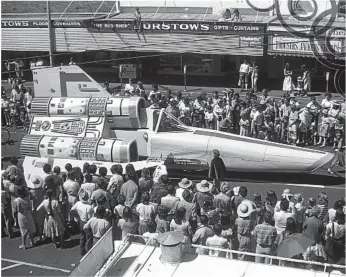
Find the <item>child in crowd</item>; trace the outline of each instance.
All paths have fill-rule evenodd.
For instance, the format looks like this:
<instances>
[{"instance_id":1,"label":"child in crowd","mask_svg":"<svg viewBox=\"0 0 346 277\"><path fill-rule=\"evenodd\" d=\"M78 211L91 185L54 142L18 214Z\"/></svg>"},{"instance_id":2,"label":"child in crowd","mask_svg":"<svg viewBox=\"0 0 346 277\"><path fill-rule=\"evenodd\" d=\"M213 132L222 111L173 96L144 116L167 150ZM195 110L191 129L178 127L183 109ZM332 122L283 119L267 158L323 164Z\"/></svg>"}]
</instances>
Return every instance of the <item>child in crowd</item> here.
<instances>
[{"instance_id":1,"label":"child in crowd","mask_svg":"<svg viewBox=\"0 0 346 277\"><path fill-rule=\"evenodd\" d=\"M255 193L253 196L253 201L256 207L256 212L257 216L256 220L255 225L261 224L263 221L264 213L265 211L264 204L261 199L261 195L259 193Z\"/></svg>"},{"instance_id":2,"label":"child in crowd","mask_svg":"<svg viewBox=\"0 0 346 277\"><path fill-rule=\"evenodd\" d=\"M334 151L336 149L341 149L344 143L344 139L342 135L342 131L340 130L336 130L335 133L335 135L333 143L333 147Z\"/></svg>"},{"instance_id":3,"label":"child in crowd","mask_svg":"<svg viewBox=\"0 0 346 277\"><path fill-rule=\"evenodd\" d=\"M317 137L318 133L317 132L317 128L315 122L312 122L309 129L309 135L310 133L309 140L309 144L314 144L312 145L317 146Z\"/></svg>"},{"instance_id":4,"label":"child in crowd","mask_svg":"<svg viewBox=\"0 0 346 277\"><path fill-rule=\"evenodd\" d=\"M279 142L280 136L281 138L281 128L282 126L280 117L276 117L275 120L274 127L273 136L272 138L274 142Z\"/></svg>"},{"instance_id":5,"label":"child in crowd","mask_svg":"<svg viewBox=\"0 0 346 277\"><path fill-rule=\"evenodd\" d=\"M303 92L303 80L301 76L297 77L297 83L296 90L298 91L298 95L301 95Z\"/></svg>"},{"instance_id":6,"label":"child in crowd","mask_svg":"<svg viewBox=\"0 0 346 277\"><path fill-rule=\"evenodd\" d=\"M156 232L158 233L162 233L169 232L170 228L169 226L169 222L167 221L168 211L166 207L161 205L159 206L158 207L158 213L155 219L156 225Z\"/></svg>"},{"instance_id":7,"label":"child in crowd","mask_svg":"<svg viewBox=\"0 0 346 277\"><path fill-rule=\"evenodd\" d=\"M298 137L297 144L302 143L303 145L306 144L307 146L307 134L309 125L308 114L309 113L308 109L304 108L299 114L299 124L298 129L299 133Z\"/></svg>"},{"instance_id":8,"label":"child in crowd","mask_svg":"<svg viewBox=\"0 0 346 277\"><path fill-rule=\"evenodd\" d=\"M143 235L144 233L148 232L148 222L152 220L154 216L155 210L154 206L150 203L149 202L149 195L146 191L142 196L141 199L141 203L138 204L136 208L136 212L138 213L139 219L139 235Z\"/></svg>"},{"instance_id":9,"label":"child in crowd","mask_svg":"<svg viewBox=\"0 0 346 277\"><path fill-rule=\"evenodd\" d=\"M311 217L312 215L312 208L316 206L317 204L317 202L315 198L309 198L308 203L308 207L306 208L305 217Z\"/></svg>"},{"instance_id":10,"label":"child in crowd","mask_svg":"<svg viewBox=\"0 0 346 277\"><path fill-rule=\"evenodd\" d=\"M117 215L118 218L123 218L123 213L125 206L126 196L123 194L119 194L117 198L118 204L114 209L114 214Z\"/></svg>"},{"instance_id":11,"label":"child in crowd","mask_svg":"<svg viewBox=\"0 0 346 277\"><path fill-rule=\"evenodd\" d=\"M10 126L16 129L17 129L17 111L15 103L11 102L10 102L9 106L10 116Z\"/></svg>"},{"instance_id":12,"label":"child in crowd","mask_svg":"<svg viewBox=\"0 0 346 277\"><path fill-rule=\"evenodd\" d=\"M20 109L20 114L19 118L21 123L23 127L23 131L27 131L26 120L26 111L24 106L21 106Z\"/></svg>"},{"instance_id":13,"label":"child in crowd","mask_svg":"<svg viewBox=\"0 0 346 277\"><path fill-rule=\"evenodd\" d=\"M297 109L295 105L291 105L291 111L289 115L289 138L290 142L294 145L296 145L297 137L297 128L299 121L299 117Z\"/></svg>"},{"instance_id":14,"label":"child in crowd","mask_svg":"<svg viewBox=\"0 0 346 277\"><path fill-rule=\"evenodd\" d=\"M297 231L300 232L302 231L303 223L305 219L305 213L307 208L304 204L304 201L302 193L298 193L294 195L294 197L296 201L295 207L296 209L296 223Z\"/></svg>"},{"instance_id":15,"label":"child in crowd","mask_svg":"<svg viewBox=\"0 0 346 277\"><path fill-rule=\"evenodd\" d=\"M239 122L240 128L240 135L243 136L249 136L250 125L250 121L249 116L246 109L245 109L241 111L240 116L241 118Z\"/></svg>"},{"instance_id":16,"label":"child in crowd","mask_svg":"<svg viewBox=\"0 0 346 277\"><path fill-rule=\"evenodd\" d=\"M205 113L205 117L204 117L206 125L206 128L209 129L214 130L215 128L214 124L215 120L212 106L208 105L210 106L207 106Z\"/></svg>"},{"instance_id":17,"label":"child in crowd","mask_svg":"<svg viewBox=\"0 0 346 277\"><path fill-rule=\"evenodd\" d=\"M156 227L154 222L150 220L147 224L147 229L149 230L142 235L144 239L145 243L149 245L158 247L159 245L158 241L157 240L159 236L159 234L156 230Z\"/></svg>"},{"instance_id":18,"label":"child in crowd","mask_svg":"<svg viewBox=\"0 0 346 277\"><path fill-rule=\"evenodd\" d=\"M1 99L1 108L3 112L3 115L5 119L5 123L7 127L9 127L11 123L10 110L10 106L9 108L10 103L7 98L6 95L3 95Z\"/></svg>"},{"instance_id":19,"label":"child in crowd","mask_svg":"<svg viewBox=\"0 0 346 277\"><path fill-rule=\"evenodd\" d=\"M321 125L320 127L319 140L317 144L318 145L322 143L323 144L319 147L325 147L330 134L330 120L328 116L328 112L325 108L322 112Z\"/></svg>"}]
</instances>

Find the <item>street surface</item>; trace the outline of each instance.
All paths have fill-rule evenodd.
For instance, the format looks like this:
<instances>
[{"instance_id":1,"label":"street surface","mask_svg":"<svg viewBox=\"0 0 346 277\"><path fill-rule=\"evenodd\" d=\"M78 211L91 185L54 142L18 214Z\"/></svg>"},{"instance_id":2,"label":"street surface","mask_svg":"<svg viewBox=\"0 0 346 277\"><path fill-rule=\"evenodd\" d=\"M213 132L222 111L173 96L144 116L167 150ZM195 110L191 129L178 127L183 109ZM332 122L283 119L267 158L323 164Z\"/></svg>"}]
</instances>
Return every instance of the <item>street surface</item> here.
<instances>
[{"instance_id":1,"label":"street surface","mask_svg":"<svg viewBox=\"0 0 346 277\"><path fill-rule=\"evenodd\" d=\"M69 249L55 249L53 244L47 244L24 250L18 248L21 242L19 232L17 232L17 237L13 239L2 238L2 249L1 272L3 276L67 276L74 268L80 259L78 243L78 236L72 237L67 244ZM272 180L268 181L264 180L251 180L251 176L246 176L246 181L240 181L240 174L234 175L234 180L230 181L232 187L237 186L246 186L248 189L248 196L250 199L255 192L261 193L263 200L267 191L271 189L275 190L278 196L280 195L285 188L290 188L293 193L302 192L305 199L312 197L316 198L319 192L323 191L327 193L329 197L329 206L332 207L333 203L345 195L345 190L344 179L331 176L323 168L313 176L306 176L302 182L285 182ZM17 130L10 129L11 135L11 142L1 147L1 155L3 164L6 168L8 164L8 158L13 155L21 159L20 150L20 141L26 133L19 129ZM204 88L201 90L195 90L195 88L188 88L189 93L196 92L190 96L194 97L202 91L206 91L208 95L217 89L220 93L223 88ZM276 98L280 98L283 92L279 91L271 91L270 95ZM302 98L298 100L302 106L309 102L309 98ZM170 86L173 92L182 91L184 87ZM339 95L333 95L333 99L342 100ZM324 98L322 93L317 97L319 101ZM151 86L146 86L147 91L151 91ZM323 149L326 151L331 151L330 147ZM112 88L118 84L111 84ZM177 179L171 181L176 183ZM244 97L244 92L240 94ZM29 82L26 86L30 86Z\"/></svg>"}]
</instances>

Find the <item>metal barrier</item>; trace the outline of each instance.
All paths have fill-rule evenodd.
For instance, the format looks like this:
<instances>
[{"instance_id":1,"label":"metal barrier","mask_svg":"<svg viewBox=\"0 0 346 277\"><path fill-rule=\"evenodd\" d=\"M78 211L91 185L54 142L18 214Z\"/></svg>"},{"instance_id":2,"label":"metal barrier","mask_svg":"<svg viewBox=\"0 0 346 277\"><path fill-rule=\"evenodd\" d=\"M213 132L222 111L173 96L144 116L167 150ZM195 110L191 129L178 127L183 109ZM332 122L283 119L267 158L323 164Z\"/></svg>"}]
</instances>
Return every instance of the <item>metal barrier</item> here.
<instances>
[{"instance_id":1,"label":"metal barrier","mask_svg":"<svg viewBox=\"0 0 346 277\"><path fill-rule=\"evenodd\" d=\"M311 261L302 260L286 258L277 256L266 255L254 253L235 250L214 248L195 244L189 244L193 248L193 252L197 254L198 251L194 251L199 248L210 250L215 250L217 251L231 254L235 256L239 254L254 258L257 257L268 258L270 262L269 261L269 265L273 265L273 261L276 261L277 265L282 265L288 266L288 263L295 264L299 264L303 267L302 270L308 266L313 267L317 271L321 271L315 268L321 268L323 272L328 272L327 269L339 269L346 270L346 265L342 265L323 263ZM145 242L142 236L130 234L129 233L125 239L126 241L140 243L146 245L150 245L151 242Z\"/></svg>"},{"instance_id":2,"label":"metal barrier","mask_svg":"<svg viewBox=\"0 0 346 277\"><path fill-rule=\"evenodd\" d=\"M101 238L80 261L80 262L72 272L69 276L73 277L82 276L84 277L89 276L94 276L102 266L106 263L108 259L114 251L114 243L112 235L112 228L110 228Z\"/></svg>"},{"instance_id":3,"label":"metal barrier","mask_svg":"<svg viewBox=\"0 0 346 277\"><path fill-rule=\"evenodd\" d=\"M323 272L327 272L327 268L341 269L345 270L346 269L346 265L342 265L323 263L318 262L301 260L295 259L285 258L277 256L266 255L254 253L226 249L216 248L193 244L191 244L191 247L196 249L200 248L208 250L216 250L216 251L228 253L233 254L239 254L252 257L256 257L269 258L270 262L269 265L272 265L274 260L278 261L280 263L277 265L283 265L285 262L302 264L303 265L308 266L306 265L321 267L319 268L324 268Z\"/></svg>"}]
</instances>

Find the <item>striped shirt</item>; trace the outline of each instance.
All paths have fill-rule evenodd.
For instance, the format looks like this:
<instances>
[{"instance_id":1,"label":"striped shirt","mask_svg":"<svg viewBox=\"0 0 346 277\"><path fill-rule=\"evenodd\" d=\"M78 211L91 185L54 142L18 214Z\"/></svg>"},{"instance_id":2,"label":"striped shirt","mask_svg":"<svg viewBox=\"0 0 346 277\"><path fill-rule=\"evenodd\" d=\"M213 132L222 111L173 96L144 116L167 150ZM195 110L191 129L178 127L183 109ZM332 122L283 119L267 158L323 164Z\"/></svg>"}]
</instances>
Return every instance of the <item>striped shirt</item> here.
<instances>
[{"instance_id":1,"label":"striped shirt","mask_svg":"<svg viewBox=\"0 0 346 277\"><path fill-rule=\"evenodd\" d=\"M322 220L324 219L328 211L328 209L327 205L317 205L320 209L320 214L319 212L318 218Z\"/></svg>"}]
</instances>

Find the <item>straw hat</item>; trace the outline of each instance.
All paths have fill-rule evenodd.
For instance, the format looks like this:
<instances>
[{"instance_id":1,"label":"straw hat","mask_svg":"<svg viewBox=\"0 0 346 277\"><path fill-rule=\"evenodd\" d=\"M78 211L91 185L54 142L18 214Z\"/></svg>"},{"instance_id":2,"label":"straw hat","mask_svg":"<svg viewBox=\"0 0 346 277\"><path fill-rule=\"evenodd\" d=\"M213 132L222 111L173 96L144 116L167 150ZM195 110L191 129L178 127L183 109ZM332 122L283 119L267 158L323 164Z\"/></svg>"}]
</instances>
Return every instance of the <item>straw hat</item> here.
<instances>
[{"instance_id":1,"label":"straw hat","mask_svg":"<svg viewBox=\"0 0 346 277\"><path fill-rule=\"evenodd\" d=\"M190 187L191 187L192 183L192 181L187 179L188 178L183 178L178 184L180 188L186 189Z\"/></svg>"},{"instance_id":2,"label":"straw hat","mask_svg":"<svg viewBox=\"0 0 346 277\"><path fill-rule=\"evenodd\" d=\"M238 207L237 212L238 216L244 218L250 216L253 211L253 208L250 202L246 201L243 201Z\"/></svg>"},{"instance_id":3,"label":"straw hat","mask_svg":"<svg viewBox=\"0 0 346 277\"><path fill-rule=\"evenodd\" d=\"M284 193L280 196L284 197L284 198L293 196L293 195L290 190L291 189L286 189L282 192Z\"/></svg>"},{"instance_id":4,"label":"straw hat","mask_svg":"<svg viewBox=\"0 0 346 277\"><path fill-rule=\"evenodd\" d=\"M200 192L209 192L213 186L214 185L206 180L202 180L201 182L196 185L196 189Z\"/></svg>"},{"instance_id":5,"label":"straw hat","mask_svg":"<svg viewBox=\"0 0 346 277\"><path fill-rule=\"evenodd\" d=\"M40 176L36 175L32 176L28 182L28 187L33 189L42 188L43 184L43 180Z\"/></svg>"}]
</instances>

